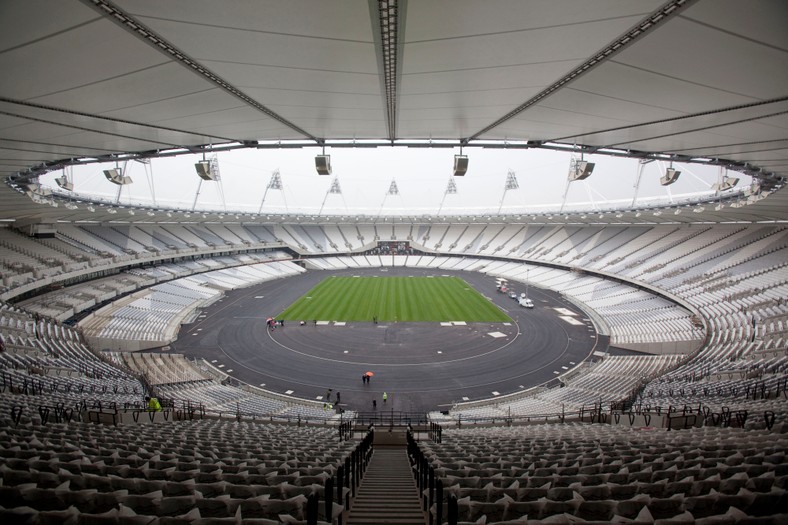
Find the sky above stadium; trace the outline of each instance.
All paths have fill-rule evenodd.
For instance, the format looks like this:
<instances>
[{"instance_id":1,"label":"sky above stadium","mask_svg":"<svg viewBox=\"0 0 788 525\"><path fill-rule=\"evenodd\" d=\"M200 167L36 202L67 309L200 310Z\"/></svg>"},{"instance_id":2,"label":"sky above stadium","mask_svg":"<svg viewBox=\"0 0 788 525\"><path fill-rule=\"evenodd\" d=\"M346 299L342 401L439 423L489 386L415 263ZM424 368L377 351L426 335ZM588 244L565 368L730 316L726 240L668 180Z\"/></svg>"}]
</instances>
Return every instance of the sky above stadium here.
<instances>
[{"instance_id":1,"label":"sky above stadium","mask_svg":"<svg viewBox=\"0 0 788 525\"><path fill-rule=\"evenodd\" d=\"M149 164L134 161L118 164L134 182L120 188L106 180L102 171L113 165L91 164L68 168L65 172L74 182L75 192L124 205L154 206L182 210L215 211L270 214L341 215L401 215L514 214L595 211L632 208L637 195L636 208L713 199L716 194L710 187L727 172L715 166L676 163L673 167L683 172L676 184L665 187L658 183L669 163L656 161L641 166L638 160L600 155L587 156L585 160L596 163L594 172L588 179L567 184L571 155L565 152L536 149L465 149L470 161L466 177L452 177L453 156L460 151L449 148L329 148L333 172L331 176L318 176L315 170L314 156L321 151L315 148L258 150L244 149L217 153L221 182L200 181L193 164L203 157L196 155L152 159ZM64 174L57 170L41 178L43 183L57 189L53 179ZM268 188L275 172L279 172L282 188ZM748 187L750 177L729 173L741 179L736 191ZM513 173L518 187L506 189L509 173ZM446 192L451 180L456 184L456 193ZM640 186L635 188L640 173Z\"/></svg>"}]
</instances>

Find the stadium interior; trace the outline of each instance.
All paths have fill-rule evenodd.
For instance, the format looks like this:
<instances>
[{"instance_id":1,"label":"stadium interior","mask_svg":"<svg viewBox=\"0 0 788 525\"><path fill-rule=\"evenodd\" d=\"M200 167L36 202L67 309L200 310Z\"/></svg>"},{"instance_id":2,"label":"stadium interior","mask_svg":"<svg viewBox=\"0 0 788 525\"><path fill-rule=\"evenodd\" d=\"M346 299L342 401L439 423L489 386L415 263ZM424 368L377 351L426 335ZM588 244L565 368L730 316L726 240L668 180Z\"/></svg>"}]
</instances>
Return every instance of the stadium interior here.
<instances>
[{"instance_id":1,"label":"stadium interior","mask_svg":"<svg viewBox=\"0 0 788 525\"><path fill-rule=\"evenodd\" d=\"M509 0L498 2L415 0L292 1L4 0L0 7L0 237L0 522L37 524L395 524L612 523L785 524L788 520L788 35L788 4L780 0ZM451 403L382 404L355 404L343 385L345 402L280 386L300 375L298 360L283 352L257 381L188 350L211 336L197 325L227 305L226 298L243 292L272 304L288 283L387 272L398 275L460 275L497 305L516 310L513 322L479 329L476 342L523 335L518 320L541 315L575 328L560 345L583 337L587 354L565 364L546 356L546 378L460 399L451 389ZM519 187L513 170L491 212L439 201L430 213L408 203L388 176L381 212L267 209L264 196L292 183L286 173L270 175L262 200L245 207L198 203L201 188L232 184L233 172L223 154L299 151L311 165L303 180L326 182L324 201L341 193L339 156L379 148L445 153L443 199L458 191L455 181L477 179L500 186L482 167L482 152L561 152L563 200L553 207L505 202ZM629 204L607 201L592 189L607 159L627 159L636 177ZM189 179L199 184L182 205L157 202L153 182L180 184L157 163L185 157ZM149 178L150 200L130 199L132 166ZM694 170L712 173L712 184L684 199L669 189L703 179ZM345 324L316 318L309 345ZM642 178L650 178L663 200L637 199ZM485 372L470 365L466 375L450 378L458 390ZM500 291L533 292L530 308L495 292ZM262 327L259 343L276 352L277 335ZM434 334L469 329L449 318ZM583 188L590 199L569 201L570 188ZM367 326L400 345L400 334ZM446 379L427 369L421 383ZM162 408L152 411L145 396L158 398ZM402 209L387 214L388 196Z\"/></svg>"}]
</instances>

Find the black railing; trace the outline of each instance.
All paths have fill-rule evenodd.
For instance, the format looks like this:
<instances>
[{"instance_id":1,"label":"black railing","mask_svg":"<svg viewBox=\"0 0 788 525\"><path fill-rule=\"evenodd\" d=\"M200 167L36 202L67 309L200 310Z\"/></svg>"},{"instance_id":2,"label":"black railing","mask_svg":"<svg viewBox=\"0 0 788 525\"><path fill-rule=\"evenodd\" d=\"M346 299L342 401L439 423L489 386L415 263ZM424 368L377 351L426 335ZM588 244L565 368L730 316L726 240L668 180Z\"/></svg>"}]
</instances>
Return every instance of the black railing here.
<instances>
[{"instance_id":1,"label":"black railing","mask_svg":"<svg viewBox=\"0 0 788 525\"><path fill-rule=\"evenodd\" d=\"M426 413L422 412L411 412L388 410L378 410L380 411L356 412L355 422L359 425L374 425L378 427L402 427L427 425L430 421Z\"/></svg>"}]
</instances>

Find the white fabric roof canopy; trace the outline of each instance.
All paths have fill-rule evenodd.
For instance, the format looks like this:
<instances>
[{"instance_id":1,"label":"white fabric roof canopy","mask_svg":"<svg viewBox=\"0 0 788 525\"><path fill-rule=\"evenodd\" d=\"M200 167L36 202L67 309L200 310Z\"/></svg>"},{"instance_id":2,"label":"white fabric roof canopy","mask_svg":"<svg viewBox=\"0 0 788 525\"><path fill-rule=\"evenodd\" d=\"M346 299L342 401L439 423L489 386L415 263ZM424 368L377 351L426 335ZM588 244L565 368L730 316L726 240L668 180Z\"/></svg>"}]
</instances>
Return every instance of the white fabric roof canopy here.
<instances>
[{"instance_id":1,"label":"white fabric roof canopy","mask_svg":"<svg viewBox=\"0 0 788 525\"><path fill-rule=\"evenodd\" d=\"M0 174L6 175L66 159L252 141L304 140L313 144L340 139L481 141L498 140L549 142L733 160L783 177L788 171L788 6L779 0L647 0L441 1L347 0L342 2L302 1L119 0L8 0L0 4Z\"/></svg>"}]
</instances>

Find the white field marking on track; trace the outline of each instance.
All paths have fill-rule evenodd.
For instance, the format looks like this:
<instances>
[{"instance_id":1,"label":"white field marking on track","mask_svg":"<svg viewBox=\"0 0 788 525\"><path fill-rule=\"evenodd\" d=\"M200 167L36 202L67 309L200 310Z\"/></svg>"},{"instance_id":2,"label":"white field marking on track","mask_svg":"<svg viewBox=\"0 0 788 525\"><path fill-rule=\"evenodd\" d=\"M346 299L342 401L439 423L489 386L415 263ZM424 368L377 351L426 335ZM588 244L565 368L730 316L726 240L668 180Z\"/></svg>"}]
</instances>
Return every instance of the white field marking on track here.
<instances>
[{"instance_id":1,"label":"white field marking on track","mask_svg":"<svg viewBox=\"0 0 788 525\"><path fill-rule=\"evenodd\" d=\"M263 383L260 383L259 386L261 387L263 387L267 384Z\"/></svg>"},{"instance_id":2,"label":"white field marking on track","mask_svg":"<svg viewBox=\"0 0 788 525\"><path fill-rule=\"evenodd\" d=\"M346 350L342 352L345 354L348 354L349 352L350 351Z\"/></svg>"},{"instance_id":3,"label":"white field marking on track","mask_svg":"<svg viewBox=\"0 0 788 525\"><path fill-rule=\"evenodd\" d=\"M454 321L451 323L455 326L467 326L467 323L463 321Z\"/></svg>"},{"instance_id":4,"label":"white field marking on track","mask_svg":"<svg viewBox=\"0 0 788 525\"><path fill-rule=\"evenodd\" d=\"M565 366L560 367L564 370L568 370L568 368L569 367Z\"/></svg>"},{"instance_id":5,"label":"white field marking on track","mask_svg":"<svg viewBox=\"0 0 788 525\"><path fill-rule=\"evenodd\" d=\"M346 322L336 321L338 322L334 322L334 326L346 326Z\"/></svg>"},{"instance_id":6,"label":"white field marking on track","mask_svg":"<svg viewBox=\"0 0 788 525\"><path fill-rule=\"evenodd\" d=\"M464 401L469 401L469 397L463 396L462 399Z\"/></svg>"},{"instance_id":7,"label":"white field marking on track","mask_svg":"<svg viewBox=\"0 0 788 525\"><path fill-rule=\"evenodd\" d=\"M286 393L284 394L288 395L292 395L294 392L294 390L288 390L284 392Z\"/></svg>"},{"instance_id":8,"label":"white field marking on track","mask_svg":"<svg viewBox=\"0 0 788 525\"><path fill-rule=\"evenodd\" d=\"M558 371L553 371L554 374L559 375L560 375L560 372Z\"/></svg>"},{"instance_id":9,"label":"white field marking on track","mask_svg":"<svg viewBox=\"0 0 788 525\"><path fill-rule=\"evenodd\" d=\"M270 332L267 333L272 342L290 352L291 353L307 357L313 359L352 365L358 365L353 361L345 361L334 358L328 358L317 355L308 354L283 344L281 341L274 339ZM507 340L499 347L479 354L447 360L443 363L453 363L482 358L503 350L516 342L519 333L512 338ZM391 363L386 366L393 367L409 367L413 365L409 363L398 364ZM539 368L526 373L523 375L529 375L543 369ZM250 370L257 371L256 369L239 363L240 365ZM225 356L229 358L231 357L220 347L220 349ZM558 357L544 366L548 366L558 359Z\"/></svg>"},{"instance_id":10,"label":"white field marking on track","mask_svg":"<svg viewBox=\"0 0 788 525\"><path fill-rule=\"evenodd\" d=\"M513 324L509 323L503 323L504 326L510 326Z\"/></svg>"},{"instance_id":11,"label":"white field marking on track","mask_svg":"<svg viewBox=\"0 0 788 525\"><path fill-rule=\"evenodd\" d=\"M602 357L606 355L606 353L601 351L595 351L594 350L593 355L600 357Z\"/></svg>"},{"instance_id":12,"label":"white field marking on track","mask_svg":"<svg viewBox=\"0 0 788 525\"><path fill-rule=\"evenodd\" d=\"M506 334L499 332L491 332L486 334L494 338L499 338L506 337Z\"/></svg>"},{"instance_id":13,"label":"white field marking on track","mask_svg":"<svg viewBox=\"0 0 788 525\"><path fill-rule=\"evenodd\" d=\"M218 368L224 368L225 366L224 364L220 364L219 363Z\"/></svg>"},{"instance_id":14,"label":"white field marking on track","mask_svg":"<svg viewBox=\"0 0 788 525\"><path fill-rule=\"evenodd\" d=\"M437 351L438 354L442 354L443 352L439 350L440 351Z\"/></svg>"},{"instance_id":15,"label":"white field marking on track","mask_svg":"<svg viewBox=\"0 0 788 525\"><path fill-rule=\"evenodd\" d=\"M319 395L314 399L318 400L318 401L323 399L323 396L321 395Z\"/></svg>"},{"instance_id":16,"label":"white field marking on track","mask_svg":"<svg viewBox=\"0 0 788 525\"><path fill-rule=\"evenodd\" d=\"M554 310L558 312L560 315L569 316L576 316L577 314L568 309L555 307Z\"/></svg>"},{"instance_id":17,"label":"white field marking on track","mask_svg":"<svg viewBox=\"0 0 788 525\"><path fill-rule=\"evenodd\" d=\"M227 373L229 373L233 372L233 369L230 369L226 370Z\"/></svg>"},{"instance_id":18,"label":"white field marking on track","mask_svg":"<svg viewBox=\"0 0 788 525\"><path fill-rule=\"evenodd\" d=\"M265 297L261 295L262 296L254 296L254 299L261 299Z\"/></svg>"},{"instance_id":19,"label":"white field marking on track","mask_svg":"<svg viewBox=\"0 0 788 525\"><path fill-rule=\"evenodd\" d=\"M218 361L215 359L211 361L211 363L215 363Z\"/></svg>"},{"instance_id":20,"label":"white field marking on track","mask_svg":"<svg viewBox=\"0 0 788 525\"><path fill-rule=\"evenodd\" d=\"M573 317L566 315L560 315L559 318L568 323L574 325L582 325L584 324Z\"/></svg>"},{"instance_id":21,"label":"white field marking on track","mask_svg":"<svg viewBox=\"0 0 788 525\"><path fill-rule=\"evenodd\" d=\"M449 327L454 325L450 322L440 322L440 326Z\"/></svg>"},{"instance_id":22,"label":"white field marking on track","mask_svg":"<svg viewBox=\"0 0 788 525\"><path fill-rule=\"evenodd\" d=\"M501 395L500 394L500 392L496 391L491 391L492 395L497 396Z\"/></svg>"}]
</instances>

